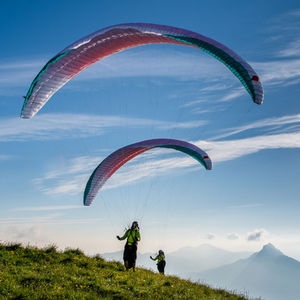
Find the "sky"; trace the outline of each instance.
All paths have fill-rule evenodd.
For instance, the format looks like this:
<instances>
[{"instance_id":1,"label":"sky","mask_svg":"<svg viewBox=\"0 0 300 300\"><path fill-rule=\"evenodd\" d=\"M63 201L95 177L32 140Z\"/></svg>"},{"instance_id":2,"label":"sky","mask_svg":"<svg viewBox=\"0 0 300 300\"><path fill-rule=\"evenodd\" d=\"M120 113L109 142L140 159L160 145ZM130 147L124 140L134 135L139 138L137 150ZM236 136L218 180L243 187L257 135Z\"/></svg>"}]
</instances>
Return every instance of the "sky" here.
<instances>
[{"instance_id":1,"label":"sky","mask_svg":"<svg viewBox=\"0 0 300 300\"><path fill-rule=\"evenodd\" d=\"M265 244L271 242L286 254L300 260L300 108L300 4L295 1L184 1L53 1L33 1L2 2L0 17L2 42L0 53L0 187L1 191L0 240L4 242L20 242L41 247L54 244L61 248L78 247L90 254L122 250L123 244L116 239L135 219L140 223L142 240L139 245L140 252L172 251L187 246L195 246L206 243L232 251L257 251ZM130 49L103 59L78 75L55 94L34 118L27 120L19 118L24 98L35 76L49 59L74 41L104 27L127 22L154 23L184 28L212 38L228 46L250 63L261 78L265 93L264 104L256 105L237 79L224 65L197 49L175 45L149 45ZM207 152L213 162L213 170L207 171L193 159L175 151L163 149L154 149L136 158L119 169L107 183L90 207L83 207L82 201L85 184L95 168L106 156L123 146L151 138L174 138L192 142Z\"/></svg>"}]
</instances>

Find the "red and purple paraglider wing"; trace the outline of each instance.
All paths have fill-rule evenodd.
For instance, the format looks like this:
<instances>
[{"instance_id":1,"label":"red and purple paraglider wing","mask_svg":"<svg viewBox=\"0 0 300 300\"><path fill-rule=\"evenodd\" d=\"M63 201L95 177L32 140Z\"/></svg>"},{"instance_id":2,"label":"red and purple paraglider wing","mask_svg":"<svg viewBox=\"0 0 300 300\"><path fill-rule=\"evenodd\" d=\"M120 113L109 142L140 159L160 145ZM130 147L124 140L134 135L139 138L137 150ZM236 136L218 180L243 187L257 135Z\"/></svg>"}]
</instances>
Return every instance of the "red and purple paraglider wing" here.
<instances>
[{"instance_id":1,"label":"red and purple paraglider wing","mask_svg":"<svg viewBox=\"0 0 300 300\"><path fill-rule=\"evenodd\" d=\"M161 25L140 23L134 23L132 24L123 24L111 26L98 31L79 40L63 50L54 57L50 59L34 79L26 95L21 114L21 118L31 118L37 113L50 98L53 94L77 74L91 65L105 57L129 48L136 47L141 45L163 43L184 45L200 49L216 58L228 67L232 72L239 79L253 99L254 103L261 104L263 100L263 89L257 74L248 63L233 51L220 43L214 40L194 32L174 27Z\"/></svg>"},{"instance_id":2,"label":"red and purple paraglider wing","mask_svg":"<svg viewBox=\"0 0 300 300\"><path fill-rule=\"evenodd\" d=\"M189 155L195 159L199 162L208 170L212 170L212 163L207 153L202 150L196 146L190 143L184 141L172 139L154 139L150 140L147 140L129 145L119 149L111 154L101 162L91 175L87 183L84 193L84 198L83 202L85 206L89 206L105 183L121 166L138 155L148 150L155 148L169 148L180 151Z\"/></svg>"}]
</instances>

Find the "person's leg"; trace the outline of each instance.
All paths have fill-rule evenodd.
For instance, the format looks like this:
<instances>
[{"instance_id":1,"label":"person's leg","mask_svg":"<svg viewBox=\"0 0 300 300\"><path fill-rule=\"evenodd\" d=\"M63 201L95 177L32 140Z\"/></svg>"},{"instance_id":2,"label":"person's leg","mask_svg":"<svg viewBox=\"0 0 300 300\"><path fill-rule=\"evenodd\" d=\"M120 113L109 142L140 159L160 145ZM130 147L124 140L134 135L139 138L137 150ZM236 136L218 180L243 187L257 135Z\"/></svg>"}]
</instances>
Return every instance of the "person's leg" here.
<instances>
[{"instance_id":1,"label":"person's leg","mask_svg":"<svg viewBox=\"0 0 300 300\"><path fill-rule=\"evenodd\" d=\"M127 243L124 248L123 258L125 267L127 272L129 268L129 261L128 263L129 258L128 260L129 256L129 251Z\"/></svg>"},{"instance_id":2,"label":"person's leg","mask_svg":"<svg viewBox=\"0 0 300 300\"><path fill-rule=\"evenodd\" d=\"M162 273L162 265L160 261L157 265L157 270L158 268L159 273Z\"/></svg>"},{"instance_id":3,"label":"person's leg","mask_svg":"<svg viewBox=\"0 0 300 300\"><path fill-rule=\"evenodd\" d=\"M124 261L124 266L125 264L126 271L128 271L128 261Z\"/></svg>"},{"instance_id":4,"label":"person's leg","mask_svg":"<svg viewBox=\"0 0 300 300\"><path fill-rule=\"evenodd\" d=\"M164 274L165 262L166 261L161 261L161 262L157 264L159 265L157 265L159 273Z\"/></svg>"},{"instance_id":5,"label":"person's leg","mask_svg":"<svg viewBox=\"0 0 300 300\"><path fill-rule=\"evenodd\" d=\"M137 255L137 246L135 243L132 248L132 257L131 255L132 262L133 272L135 272L136 261Z\"/></svg>"},{"instance_id":6,"label":"person's leg","mask_svg":"<svg viewBox=\"0 0 300 300\"><path fill-rule=\"evenodd\" d=\"M164 260L162 263L162 274L164 274L165 267L166 263Z\"/></svg>"}]
</instances>

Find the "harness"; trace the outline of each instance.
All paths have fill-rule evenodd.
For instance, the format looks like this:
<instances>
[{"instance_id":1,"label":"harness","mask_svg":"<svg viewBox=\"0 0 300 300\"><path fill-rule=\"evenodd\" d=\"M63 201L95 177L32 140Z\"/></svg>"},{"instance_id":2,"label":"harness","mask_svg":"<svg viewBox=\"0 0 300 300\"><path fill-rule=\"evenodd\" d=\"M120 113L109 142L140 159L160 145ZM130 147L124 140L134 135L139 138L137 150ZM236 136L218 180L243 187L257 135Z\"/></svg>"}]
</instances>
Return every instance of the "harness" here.
<instances>
[{"instance_id":1,"label":"harness","mask_svg":"<svg viewBox=\"0 0 300 300\"><path fill-rule=\"evenodd\" d=\"M130 228L127 240L127 243L125 243L129 246L135 245L137 244L137 240L135 236L133 236L134 230L135 232L134 228L132 231ZM133 241L133 243L131 244L129 244L129 237L132 237Z\"/></svg>"}]
</instances>

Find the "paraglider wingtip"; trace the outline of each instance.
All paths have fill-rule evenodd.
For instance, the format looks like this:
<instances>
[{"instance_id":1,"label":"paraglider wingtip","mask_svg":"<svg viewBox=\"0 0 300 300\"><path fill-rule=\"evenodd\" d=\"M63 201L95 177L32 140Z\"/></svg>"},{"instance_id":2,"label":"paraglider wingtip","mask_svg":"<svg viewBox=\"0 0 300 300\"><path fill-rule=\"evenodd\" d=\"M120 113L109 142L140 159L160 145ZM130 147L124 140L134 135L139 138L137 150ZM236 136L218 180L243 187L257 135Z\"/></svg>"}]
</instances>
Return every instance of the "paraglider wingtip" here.
<instances>
[{"instance_id":1,"label":"paraglider wingtip","mask_svg":"<svg viewBox=\"0 0 300 300\"><path fill-rule=\"evenodd\" d=\"M254 100L254 104L255 103L258 105L262 105L263 103L263 99L261 100Z\"/></svg>"}]
</instances>

